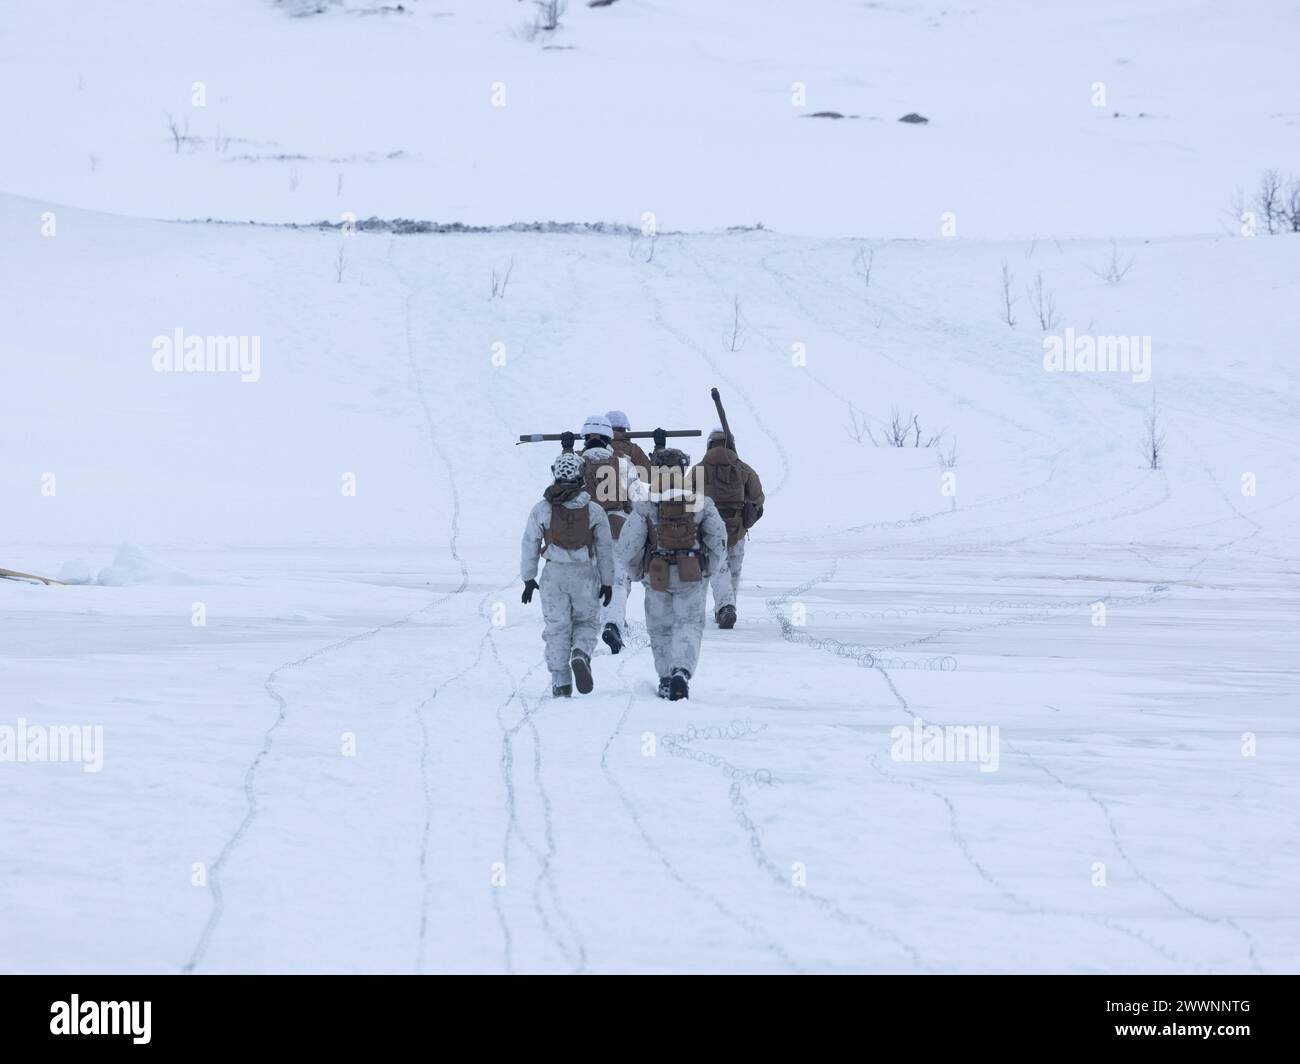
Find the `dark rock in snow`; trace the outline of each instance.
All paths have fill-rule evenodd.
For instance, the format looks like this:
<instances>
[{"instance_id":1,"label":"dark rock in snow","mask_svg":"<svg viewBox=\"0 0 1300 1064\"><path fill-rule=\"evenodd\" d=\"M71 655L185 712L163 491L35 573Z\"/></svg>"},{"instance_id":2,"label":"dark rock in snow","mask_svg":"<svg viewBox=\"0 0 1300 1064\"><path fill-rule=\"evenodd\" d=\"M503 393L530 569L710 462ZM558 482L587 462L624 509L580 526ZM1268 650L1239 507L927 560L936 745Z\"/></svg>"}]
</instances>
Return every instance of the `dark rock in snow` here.
<instances>
[{"instance_id":1,"label":"dark rock in snow","mask_svg":"<svg viewBox=\"0 0 1300 1064\"><path fill-rule=\"evenodd\" d=\"M926 117L914 112L905 115L897 120L901 122L911 124L927 124L930 120Z\"/></svg>"}]
</instances>

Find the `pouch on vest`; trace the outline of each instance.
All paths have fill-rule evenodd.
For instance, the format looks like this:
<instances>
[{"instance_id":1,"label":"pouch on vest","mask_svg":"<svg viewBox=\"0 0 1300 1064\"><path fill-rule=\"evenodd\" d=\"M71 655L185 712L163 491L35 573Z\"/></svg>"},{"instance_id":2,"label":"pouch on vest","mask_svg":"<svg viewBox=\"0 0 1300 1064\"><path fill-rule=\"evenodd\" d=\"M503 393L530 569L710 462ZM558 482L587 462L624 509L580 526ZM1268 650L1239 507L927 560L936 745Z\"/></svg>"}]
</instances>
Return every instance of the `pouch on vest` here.
<instances>
[{"instance_id":1,"label":"pouch on vest","mask_svg":"<svg viewBox=\"0 0 1300 1064\"><path fill-rule=\"evenodd\" d=\"M651 558L647 568L648 580L651 589L656 591L663 592L667 591L669 586L670 566L667 558L657 555Z\"/></svg>"},{"instance_id":2,"label":"pouch on vest","mask_svg":"<svg viewBox=\"0 0 1300 1064\"><path fill-rule=\"evenodd\" d=\"M676 561L679 579L684 582L699 582L702 577L702 571L699 555L683 553L677 556Z\"/></svg>"},{"instance_id":3,"label":"pouch on vest","mask_svg":"<svg viewBox=\"0 0 1300 1064\"><path fill-rule=\"evenodd\" d=\"M657 513L656 544L657 549L670 551L694 549L697 545L698 536L693 513L687 510L685 501L673 500L658 503Z\"/></svg>"}]
</instances>

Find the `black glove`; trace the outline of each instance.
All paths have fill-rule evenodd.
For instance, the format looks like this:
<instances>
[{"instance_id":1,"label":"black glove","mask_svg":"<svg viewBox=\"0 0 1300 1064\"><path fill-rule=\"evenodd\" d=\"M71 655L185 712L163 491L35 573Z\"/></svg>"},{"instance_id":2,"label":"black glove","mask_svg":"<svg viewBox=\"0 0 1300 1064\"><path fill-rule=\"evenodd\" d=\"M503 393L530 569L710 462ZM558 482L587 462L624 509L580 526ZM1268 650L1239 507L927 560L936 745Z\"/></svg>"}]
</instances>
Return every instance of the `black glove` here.
<instances>
[{"instance_id":1,"label":"black glove","mask_svg":"<svg viewBox=\"0 0 1300 1064\"><path fill-rule=\"evenodd\" d=\"M601 585L598 594L603 606L609 607L612 597L612 587L609 585Z\"/></svg>"},{"instance_id":2,"label":"black glove","mask_svg":"<svg viewBox=\"0 0 1300 1064\"><path fill-rule=\"evenodd\" d=\"M530 579L525 581L524 588L521 598L522 604L530 604L534 592L539 586L536 580Z\"/></svg>"},{"instance_id":3,"label":"black glove","mask_svg":"<svg viewBox=\"0 0 1300 1064\"><path fill-rule=\"evenodd\" d=\"M565 432L561 434L561 440L562 450L566 452L572 452L576 441L576 436L571 432Z\"/></svg>"},{"instance_id":4,"label":"black glove","mask_svg":"<svg viewBox=\"0 0 1300 1064\"><path fill-rule=\"evenodd\" d=\"M667 438L666 431L661 428L655 428L653 438L657 449L662 449L666 447L667 443Z\"/></svg>"}]
</instances>

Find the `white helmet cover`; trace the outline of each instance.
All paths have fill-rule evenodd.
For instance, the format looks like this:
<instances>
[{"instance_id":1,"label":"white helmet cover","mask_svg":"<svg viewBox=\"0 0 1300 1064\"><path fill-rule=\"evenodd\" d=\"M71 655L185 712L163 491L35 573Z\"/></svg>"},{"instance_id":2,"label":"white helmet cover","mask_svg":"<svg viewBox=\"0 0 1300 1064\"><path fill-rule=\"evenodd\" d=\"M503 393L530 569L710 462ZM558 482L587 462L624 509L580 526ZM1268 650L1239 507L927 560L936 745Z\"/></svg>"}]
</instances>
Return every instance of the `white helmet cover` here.
<instances>
[{"instance_id":1,"label":"white helmet cover","mask_svg":"<svg viewBox=\"0 0 1300 1064\"><path fill-rule=\"evenodd\" d=\"M584 461L580 455L572 452L563 452L552 462L551 471L555 481L577 481L583 479L584 473Z\"/></svg>"}]
</instances>

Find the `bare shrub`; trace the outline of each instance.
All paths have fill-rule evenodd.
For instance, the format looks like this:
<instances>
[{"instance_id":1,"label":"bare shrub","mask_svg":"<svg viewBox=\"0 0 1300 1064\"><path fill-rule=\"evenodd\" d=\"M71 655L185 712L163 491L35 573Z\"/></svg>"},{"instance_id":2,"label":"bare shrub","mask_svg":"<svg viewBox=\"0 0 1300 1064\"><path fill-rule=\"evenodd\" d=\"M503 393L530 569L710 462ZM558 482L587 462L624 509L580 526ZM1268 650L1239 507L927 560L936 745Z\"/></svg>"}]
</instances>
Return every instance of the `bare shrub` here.
<instances>
[{"instance_id":1,"label":"bare shrub","mask_svg":"<svg viewBox=\"0 0 1300 1064\"><path fill-rule=\"evenodd\" d=\"M1287 221L1284 200L1282 179L1278 171L1270 169L1261 174L1255 195L1253 205L1268 234L1274 235L1283 229Z\"/></svg>"},{"instance_id":2,"label":"bare shrub","mask_svg":"<svg viewBox=\"0 0 1300 1064\"><path fill-rule=\"evenodd\" d=\"M733 300L733 323L730 335L725 341L729 351L736 352L744 346L744 332L741 322L741 305L738 295Z\"/></svg>"},{"instance_id":3,"label":"bare shrub","mask_svg":"<svg viewBox=\"0 0 1300 1064\"><path fill-rule=\"evenodd\" d=\"M1284 213L1286 224L1291 232L1300 232L1300 180L1292 179L1288 184L1286 191L1284 205Z\"/></svg>"},{"instance_id":4,"label":"bare shrub","mask_svg":"<svg viewBox=\"0 0 1300 1064\"><path fill-rule=\"evenodd\" d=\"M1153 391L1151 408L1144 417L1144 433L1142 441L1143 455L1149 469L1158 470L1162 468L1166 435L1162 422L1162 418Z\"/></svg>"},{"instance_id":5,"label":"bare shrub","mask_svg":"<svg viewBox=\"0 0 1300 1064\"><path fill-rule=\"evenodd\" d=\"M1036 276L1035 284L1029 289L1029 296L1032 301L1042 331L1050 331L1056 328L1059 323L1057 316L1054 296L1051 291L1046 288L1041 271Z\"/></svg>"},{"instance_id":6,"label":"bare shrub","mask_svg":"<svg viewBox=\"0 0 1300 1064\"><path fill-rule=\"evenodd\" d=\"M179 154L183 144L190 140L188 132L188 118L185 122L183 128L178 124L172 114L168 111L166 118L169 132L174 144L174 153Z\"/></svg>"},{"instance_id":7,"label":"bare shrub","mask_svg":"<svg viewBox=\"0 0 1300 1064\"><path fill-rule=\"evenodd\" d=\"M900 414L898 407L891 407L891 418L884 431L885 446L899 448L911 447L916 448L929 448L937 446L943 438L943 433L928 434L924 433L919 421L919 415L912 413L905 418Z\"/></svg>"},{"instance_id":8,"label":"bare shrub","mask_svg":"<svg viewBox=\"0 0 1300 1064\"><path fill-rule=\"evenodd\" d=\"M1110 242L1110 257L1100 270L1094 268L1092 272L1103 279L1107 284L1116 285L1122 282L1134 264L1135 258L1131 257L1126 261L1121 261L1117 243L1113 238Z\"/></svg>"},{"instance_id":9,"label":"bare shrub","mask_svg":"<svg viewBox=\"0 0 1300 1064\"><path fill-rule=\"evenodd\" d=\"M873 446L880 446L871 431L868 418L857 411L853 404L849 403L850 422L845 427L846 431L853 440L859 444L863 443L864 438L870 441Z\"/></svg>"},{"instance_id":10,"label":"bare shrub","mask_svg":"<svg viewBox=\"0 0 1300 1064\"><path fill-rule=\"evenodd\" d=\"M1015 276L1010 273L1008 264L1004 261L1001 267L1002 299L1001 317L1009 327L1015 328L1016 320L1013 311L1014 300L1011 295L1011 286Z\"/></svg>"},{"instance_id":11,"label":"bare shrub","mask_svg":"<svg viewBox=\"0 0 1300 1064\"><path fill-rule=\"evenodd\" d=\"M869 291L874 260L874 248L864 247L859 249L854 261L854 269L863 278L864 288Z\"/></svg>"},{"instance_id":12,"label":"bare shrub","mask_svg":"<svg viewBox=\"0 0 1300 1064\"><path fill-rule=\"evenodd\" d=\"M936 446L938 461L941 469L953 469L957 462L958 454L957 449L956 440L954 437L946 450L940 446Z\"/></svg>"},{"instance_id":13,"label":"bare shrub","mask_svg":"<svg viewBox=\"0 0 1300 1064\"><path fill-rule=\"evenodd\" d=\"M535 16L533 25L535 34L544 32L548 33L553 32L559 28L561 19L567 7L567 0L534 0Z\"/></svg>"},{"instance_id":14,"label":"bare shrub","mask_svg":"<svg viewBox=\"0 0 1300 1064\"><path fill-rule=\"evenodd\" d=\"M492 269L491 288L491 298L497 298L504 299L505 292L513 271L515 260L512 254L504 273L499 274L496 268Z\"/></svg>"}]
</instances>

